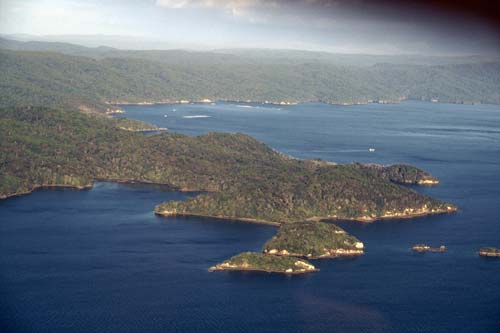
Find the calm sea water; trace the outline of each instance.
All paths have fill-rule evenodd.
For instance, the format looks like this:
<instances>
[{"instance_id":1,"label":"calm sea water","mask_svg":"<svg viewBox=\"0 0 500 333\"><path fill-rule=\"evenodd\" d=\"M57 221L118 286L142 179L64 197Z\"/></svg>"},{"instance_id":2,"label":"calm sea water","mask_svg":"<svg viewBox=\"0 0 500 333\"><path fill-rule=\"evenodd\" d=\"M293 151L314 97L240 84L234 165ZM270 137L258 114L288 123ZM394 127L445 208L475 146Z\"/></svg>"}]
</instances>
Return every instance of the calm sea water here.
<instances>
[{"instance_id":1,"label":"calm sea water","mask_svg":"<svg viewBox=\"0 0 500 333\"><path fill-rule=\"evenodd\" d=\"M500 332L500 260L478 257L477 251L480 246L500 246L500 107L405 102L399 105L334 106L311 104L283 107L221 103L189 105L128 106L126 115L191 135L214 131L247 133L283 152L301 158L319 158L339 162L410 163L430 171L443 182L437 187L415 188L424 193L457 204L461 209L458 214L363 224L354 222L338 223L365 243L366 255L356 259L315 261L321 272L293 277L258 273L207 273L208 267L241 251L259 251L264 242L274 234L274 227L205 219L166 219L153 216L153 205L166 200L181 200L189 196L149 186L98 183L90 190L42 190L26 196L0 201L0 330L5 331L77 331L255 332L304 332ZM414 254L409 249L414 243L449 246L447 253ZM201 115L209 117L183 118Z\"/></svg>"}]
</instances>

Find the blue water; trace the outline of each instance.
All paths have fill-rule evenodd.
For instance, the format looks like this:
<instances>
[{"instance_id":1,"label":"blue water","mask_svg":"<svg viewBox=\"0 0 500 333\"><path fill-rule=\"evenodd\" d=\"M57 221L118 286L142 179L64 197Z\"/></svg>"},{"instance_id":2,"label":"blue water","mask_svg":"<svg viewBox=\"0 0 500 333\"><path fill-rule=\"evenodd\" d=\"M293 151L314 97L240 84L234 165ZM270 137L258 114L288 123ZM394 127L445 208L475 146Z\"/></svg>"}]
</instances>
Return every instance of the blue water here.
<instances>
[{"instance_id":1,"label":"blue water","mask_svg":"<svg viewBox=\"0 0 500 333\"><path fill-rule=\"evenodd\" d=\"M301 158L311 157L340 162L410 163L428 170L442 180L438 187L417 187L418 191L456 204L461 208L457 214L365 224L349 222L339 224L366 243L366 255L356 259L315 261L321 272L300 276L286 276L258 273L206 272L209 266L241 251L257 251L275 232L274 227L208 219L164 219L153 215L154 204L167 200L181 200L189 196L151 186L98 183L90 190L42 190L29 195L0 201L0 330L5 331L90 332L156 331L181 332L304 332L500 332L500 259L478 257L477 251L480 246L500 246L500 107L406 102L398 105L331 106L319 104L241 107L231 103L126 107L126 116L151 122L178 132L195 135L209 131L242 132L247 133L283 152ZM445 253L413 254L408 247L421 242L436 245L445 244L450 250ZM210 118L182 118L191 115L206 115Z\"/></svg>"}]
</instances>

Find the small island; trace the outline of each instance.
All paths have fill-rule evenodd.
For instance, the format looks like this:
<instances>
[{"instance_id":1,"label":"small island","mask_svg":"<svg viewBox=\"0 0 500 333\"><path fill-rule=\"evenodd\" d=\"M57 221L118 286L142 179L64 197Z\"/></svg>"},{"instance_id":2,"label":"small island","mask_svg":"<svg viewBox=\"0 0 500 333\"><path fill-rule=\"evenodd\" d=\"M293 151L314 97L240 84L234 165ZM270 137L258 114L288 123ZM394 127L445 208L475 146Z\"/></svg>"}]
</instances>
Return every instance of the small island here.
<instances>
[{"instance_id":1,"label":"small island","mask_svg":"<svg viewBox=\"0 0 500 333\"><path fill-rule=\"evenodd\" d=\"M444 252L447 250L446 246L442 245L438 247L432 247L428 245L424 244L417 244L412 247L412 250L416 252Z\"/></svg>"},{"instance_id":2,"label":"small island","mask_svg":"<svg viewBox=\"0 0 500 333\"><path fill-rule=\"evenodd\" d=\"M337 226L330 223L306 221L302 222L288 223L281 225L276 235L263 246L263 253L256 253L246 252L235 256L209 269L209 271L225 270L238 271L259 271L292 274L297 274L318 271L311 263L299 258L315 259L362 255L364 251L364 244Z\"/></svg>"},{"instance_id":3,"label":"small island","mask_svg":"<svg viewBox=\"0 0 500 333\"><path fill-rule=\"evenodd\" d=\"M322 222L298 222L284 224L280 227L276 235L264 245L263 252L269 254L283 256L305 257L309 259L330 258L334 258L344 256L356 256L364 254L364 244L356 238L334 224Z\"/></svg>"},{"instance_id":4,"label":"small island","mask_svg":"<svg viewBox=\"0 0 500 333\"><path fill-rule=\"evenodd\" d=\"M493 247L482 247L484 248L480 248L479 253L480 256L491 257L500 257L500 249Z\"/></svg>"},{"instance_id":5,"label":"small island","mask_svg":"<svg viewBox=\"0 0 500 333\"><path fill-rule=\"evenodd\" d=\"M275 273L296 274L301 274L310 272L319 271L314 266L305 260L294 257L284 257L276 256L260 253L244 252L210 268L209 272L218 271L249 271Z\"/></svg>"}]
</instances>

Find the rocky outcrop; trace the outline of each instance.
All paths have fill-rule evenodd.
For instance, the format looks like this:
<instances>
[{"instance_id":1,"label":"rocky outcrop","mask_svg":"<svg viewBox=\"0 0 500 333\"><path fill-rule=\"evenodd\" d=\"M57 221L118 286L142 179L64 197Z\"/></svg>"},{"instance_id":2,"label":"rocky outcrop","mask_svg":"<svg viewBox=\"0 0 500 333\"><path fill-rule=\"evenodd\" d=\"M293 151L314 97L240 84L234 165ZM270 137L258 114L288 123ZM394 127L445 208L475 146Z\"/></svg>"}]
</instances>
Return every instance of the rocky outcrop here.
<instances>
[{"instance_id":1,"label":"rocky outcrop","mask_svg":"<svg viewBox=\"0 0 500 333\"><path fill-rule=\"evenodd\" d=\"M416 252L446 252L447 250L446 246L442 245L438 247L432 247L428 245L424 244L417 244L412 247L412 250Z\"/></svg>"},{"instance_id":2,"label":"rocky outcrop","mask_svg":"<svg viewBox=\"0 0 500 333\"><path fill-rule=\"evenodd\" d=\"M484 247L479 250L479 254L480 256L491 257L500 257L500 249L493 247Z\"/></svg>"}]
</instances>

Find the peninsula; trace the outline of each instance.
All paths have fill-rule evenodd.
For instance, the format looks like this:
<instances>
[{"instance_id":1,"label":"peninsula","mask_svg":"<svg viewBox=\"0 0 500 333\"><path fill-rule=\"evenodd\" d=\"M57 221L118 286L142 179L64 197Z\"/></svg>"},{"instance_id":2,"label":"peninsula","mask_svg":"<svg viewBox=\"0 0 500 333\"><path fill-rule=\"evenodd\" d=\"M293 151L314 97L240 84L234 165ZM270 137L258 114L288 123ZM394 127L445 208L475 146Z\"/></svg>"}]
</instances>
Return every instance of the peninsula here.
<instances>
[{"instance_id":1,"label":"peninsula","mask_svg":"<svg viewBox=\"0 0 500 333\"><path fill-rule=\"evenodd\" d=\"M435 185L439 184L439 180L426 171L420 169L410 165L400 164L385 166L380 165L376 164L356 164L361 168L365 169L372 170L377 173L382 177L390 181L401 184L431 185Z\"/></svg>"},{"instance_id":2,"label":"peninsula","mask_svg":"<svg viewBox=\"0 0 500 333\"><path fill-rule=\"evenodd\" d=\"M124 130L112 120L76 112L45 108L19 107L0 109L0 132L2 160L0 164L0 198L27 193L41 187L56 186L88 187L95 180L165 184L175 190L205 192L196 197L182 202L169 202L158 205L154 212L163 216L190 215L225 218L253 222L264 222L274 224L326 219L340 219L368 221L384 218L405 218L431 214L448 213L457 210L454 205L437 200L395 183L377 171L354 164L346 165L311 162L291 158L244 134L211 133L196 137L169 132L149 136Z\"/></svg>"}]
</instances>

